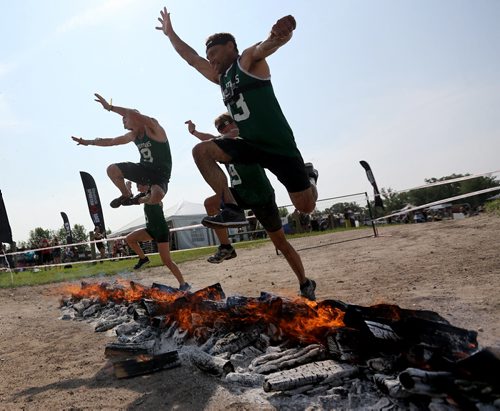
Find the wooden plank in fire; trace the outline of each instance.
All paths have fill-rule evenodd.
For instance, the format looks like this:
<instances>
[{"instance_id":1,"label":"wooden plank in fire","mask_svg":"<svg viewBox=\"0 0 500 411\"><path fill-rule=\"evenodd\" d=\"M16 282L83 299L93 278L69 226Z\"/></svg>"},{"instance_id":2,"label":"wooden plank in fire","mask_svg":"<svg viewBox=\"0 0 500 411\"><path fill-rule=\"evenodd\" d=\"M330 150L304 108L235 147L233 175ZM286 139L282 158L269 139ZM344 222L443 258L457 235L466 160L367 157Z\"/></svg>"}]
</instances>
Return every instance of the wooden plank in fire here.
<instances>
[{"instance_id":1,"label":"wooden plank in fire","mask_svg":"<svg viewBox=\"0 0 500 411\"><path fill-rule=\"evenodd\" d=\"M292 390L304 386L312 384L317 384L322 382L328 378L333 379L342 379L351 377L358 371L357 367L345 364L339 364L332 360L325 360L302 365L289 370L280 371L267 376L264 382L263 387L265 392Z\"/></svg>"},{"instance_id":2,"label":"wooden plank in fire","mask_svg":"<svg viewBox=\"0 0 500 411\"><path fill-rule=\"evenodd\" d=\"M120 379L125 378L152 373L158 371L165 369L169 369L181 366L177 350L155 355L141 355L134 358L116 362L113 365L115 376Z\"/></svg>"},{"instance_id":3,"label":"wooden plank in fire","mask_svg":"<svg viewBox=\"0 0 500 411\"><path fill-rule=\"evenodd\" d=\"M194 348L189 352L189 357L191 361L195 366L204 371L217 376L224 376L230 373L234 372L234 368L233 364L229 360L219 357L211 355L205 352L198 348Z\"/></svg>"},{"instance_id":4,"label":"wooden plank in fire","mask_svg":"<svg viewBox=\"0 0 500 411\"><path fill-rule=\"evenodd\" d=\"M226 335L218 340L214 345L211 350L211 354L215 355L227 352L232 354L238 352L244 348L248 346L254 342L259 338L260 332L259 328L254 328L250 331L237 331Z\"/></svg>"},{"instance_id":5,"label":"wooden plank in fire","mask_svg":"<svg viewBox=\"0 0 500 411\"><path fill-rule=\"evenodd\" d=\"M152 317L167 314L174 313L183 308L190 308L195 309L196 305L204 305L207 307L200 307L200 309L211 310L219 306L212 304L217 301L222 301L225 297L224 291L219 283L216 284L206 287L195 292L181 295L172 302L164 301L159 301L151 299L143 298L141 302L142 307L146 310L147 314Z\"/></svg>"}]
</instances>

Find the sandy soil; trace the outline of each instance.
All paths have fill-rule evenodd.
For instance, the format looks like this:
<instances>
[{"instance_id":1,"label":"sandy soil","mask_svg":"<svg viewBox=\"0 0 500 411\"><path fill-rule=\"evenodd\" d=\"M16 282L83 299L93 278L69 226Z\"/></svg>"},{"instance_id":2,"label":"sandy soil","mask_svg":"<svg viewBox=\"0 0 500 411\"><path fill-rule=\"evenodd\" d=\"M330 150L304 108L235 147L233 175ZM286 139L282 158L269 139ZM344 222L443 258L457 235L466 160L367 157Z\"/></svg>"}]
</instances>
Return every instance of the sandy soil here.
<instances>
[{"instance_id":1,"label":"sandy soil","mask_svg":"<svg viewBox=\"0 0 500 411\"><path fill-rule=\"evenodd\" d=\"M383 226L379 228L379 237L373 238L369 229L292 240L293 245L300 251L308 275L318 282L317 299L333 298L354 304L369 305L380 302L393 303L405 308L435 310L454 325L478 331L481 346L500 345L500 218L482 215L467 219L401 226ZM104 346L113 339L95 331L85 322L59 321L58 296L55 286L0 289L0 409L5 410L160 409L190 410L247 409L276 409L272 401L261 401L198 371L186 366L128 380L115 380L104 357ZM217 282L221 283L227 295L239 294L256 297L262 290L281 295L296 295L298 286L282 256L277 256L271 244L257 248L240 250L238 258L214 266L202 260L185 263L181 267L188 281L197 289ZM175 281L160 268L151 268L131 277L147 285L154 281L175 285Z\"/></svg>"}]
</instances>

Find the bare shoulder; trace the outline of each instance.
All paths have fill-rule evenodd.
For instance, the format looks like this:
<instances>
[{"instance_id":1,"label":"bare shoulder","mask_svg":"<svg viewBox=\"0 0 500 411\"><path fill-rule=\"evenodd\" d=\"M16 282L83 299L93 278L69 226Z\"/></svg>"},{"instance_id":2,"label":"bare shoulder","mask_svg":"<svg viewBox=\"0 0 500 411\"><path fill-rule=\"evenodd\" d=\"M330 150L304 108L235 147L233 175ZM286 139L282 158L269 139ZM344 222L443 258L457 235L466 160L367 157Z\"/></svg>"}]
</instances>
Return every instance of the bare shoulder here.
<instances>
[{"instance_id":1,"label":"bare shoulder","mask_svg":"<svg viewBox=\"0 0 500 411\"><path fill-rule=\"evenodd\" d=\"M167 136L165 130L155 118L149 117L149 119L146 124L146 130L151 139L155 140L156 141L163 142L167 141Z\"/></svg>"},{"instance_id":2,"label":"bare shoulder","mask_svg":"<svg viewBox=\"0 0 500 411\"><path fill-rule=\"evenodd\" d=\"M244 50L241 55L239 61L240 67L251 74L260 77L269 77L270 73L269 65L266 60L264 55L260 52L259 47L261 43L260 41Z\"/></svg>"}]
</instances>

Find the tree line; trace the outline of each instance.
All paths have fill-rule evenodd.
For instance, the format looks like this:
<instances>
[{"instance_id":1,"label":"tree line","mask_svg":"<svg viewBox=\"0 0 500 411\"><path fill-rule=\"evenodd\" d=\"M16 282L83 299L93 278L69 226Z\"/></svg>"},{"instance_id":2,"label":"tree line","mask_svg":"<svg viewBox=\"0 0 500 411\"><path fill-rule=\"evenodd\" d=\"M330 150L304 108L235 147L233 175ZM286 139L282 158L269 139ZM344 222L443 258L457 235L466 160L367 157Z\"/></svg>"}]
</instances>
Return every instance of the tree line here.
<instances>
[{"instance_id":1,"label":"tree line","mask_svg":"<svg viewBox=\"0 0 500 411\"><path fill-rule=\"evenodd\" d=\"M380 189L385 209L375 208L374 202L370 202L375 218L395 212L410 204L417 206L489 188L500 186L500 182L494 177L478 177L476 178L413 190L402 192L397 192L389 187ZM36 248L43 238L51 239L57 238L60 244L66 244L66 231L64 226L56 230L45 229L40 227L31 230L27 241L22 241L17 244L17 248ZM367 207L362 206L355 202L341 202L333 205L322 212L333 214L342 214L348 209L355 213L368 217ZM73 243L89 241L89 234L83 225L75 224L72 228ZM484 203L491 193L469 197L460 202L467 202L473 209ZM430 178L424 180L426 184L430 184L470 176L470 174L454 174L438 178ZM279 210L282 216L289 215L285 207ZM323 213L320 211L315 211L313 215ZM112 232L108 230L107 235Z\"/></svg>"}]
</instances>

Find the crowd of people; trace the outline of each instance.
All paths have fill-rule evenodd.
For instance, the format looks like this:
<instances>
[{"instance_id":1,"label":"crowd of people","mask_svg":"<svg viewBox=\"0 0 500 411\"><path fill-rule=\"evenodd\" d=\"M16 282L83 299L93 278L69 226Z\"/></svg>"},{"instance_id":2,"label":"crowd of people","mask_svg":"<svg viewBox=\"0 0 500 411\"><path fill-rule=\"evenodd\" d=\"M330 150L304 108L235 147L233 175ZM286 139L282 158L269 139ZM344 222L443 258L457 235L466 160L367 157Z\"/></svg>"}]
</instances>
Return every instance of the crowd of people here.
<instances>
[{"instance_id":1,"label":"crowd of people","mask_svg":"<svg viewBox=\"0 0 500 411\"><path fill-rule=\"evenodd\" d=\"M263 169L272 172L288 191L292 203L302 214L314 211L317 198L316 185L318 174L311 163L305 163L295 141L294 134L276 98L270 78L270 69L266 59L291 40L296 24L294 17L290 15L280 18L273 26L267 38L239 52L234 36L229 33L217 33L209 36L205 43L205 56L200 55L175 32L168 12L165 7L160 13L158 30L164 33L179 56L208 80L220 86L227 112L217 117L214 124L219 134L200 133L191 121L187 122L189 132L201 140L193 147L193 159L205 181L215 194L204 201L208 216L201 221L204 226L214 229L221 243L215 255L209 257L209 262L216 263L236 257L236 252L229 241L226 228L248 225L244 209L251 209L275 245L283 254L298 280L300 295L315 301L316 282L306 276L300 256L286 239L274 197L274 191ZM105 110L121 115L126 132L118 137L89 139L71 136L81 146L112 146L134 143L140 152L140 163L127 162L112 164L107 169L108 176L120 192L120 196L111 201L110 206L115 208L143 203L147 228L128 234L126 243L140 256L135 268L141 267L149 261L139 246L140 241L156 240L162 260L179 282L180 289L190 288L169 256L168 228L164 222L161 202L167 193L172 167L171 151L166 132L157 120L134 109L113 105L96 92L96 100ZM136 183L139 193L134 196L128 181ZM226 175L219 164L224 164L230 177L230 185Z\"/></svg>"}]
</instances>

